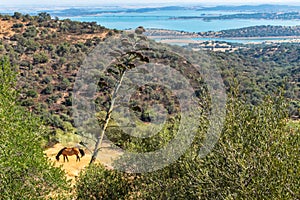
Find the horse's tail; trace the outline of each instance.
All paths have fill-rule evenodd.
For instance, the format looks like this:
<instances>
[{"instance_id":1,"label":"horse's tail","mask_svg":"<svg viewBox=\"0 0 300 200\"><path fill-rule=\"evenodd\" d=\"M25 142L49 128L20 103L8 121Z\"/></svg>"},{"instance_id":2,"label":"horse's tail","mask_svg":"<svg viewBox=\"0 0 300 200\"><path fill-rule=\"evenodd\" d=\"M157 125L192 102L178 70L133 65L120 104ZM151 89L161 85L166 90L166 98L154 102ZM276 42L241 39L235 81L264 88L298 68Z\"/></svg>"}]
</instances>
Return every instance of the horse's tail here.
<instances>
[{"instance_id":1,"label":"horse's tail","mask_svg":"<svg viewBox=\"0 0 300 200\"><path fill-rule=\"evenodd\" d=\"M56 156L56 160L59 161L59 157L66 148L65 146L64 148L60 150Z\"/></svg>"},{"instance_id":2,"label":"horse's tail","mask_svg":"<svg viewBox=\"0 0 300 200\"><path fill-rule=\"evenodd\" d=\"M79 149L81 156L82 158L85 154L85 153L83 149Z\"/></svg>"}]
</instances>

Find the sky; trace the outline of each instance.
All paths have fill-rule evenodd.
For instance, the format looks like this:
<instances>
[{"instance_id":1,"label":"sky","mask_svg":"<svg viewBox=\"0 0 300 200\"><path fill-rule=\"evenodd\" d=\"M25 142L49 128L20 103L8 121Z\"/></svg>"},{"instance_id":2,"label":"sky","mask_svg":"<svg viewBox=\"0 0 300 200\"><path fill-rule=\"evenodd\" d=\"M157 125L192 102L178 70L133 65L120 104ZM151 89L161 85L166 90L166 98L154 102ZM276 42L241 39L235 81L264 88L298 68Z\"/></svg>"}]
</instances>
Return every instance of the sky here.
<instances>
[{"instance_id":1,"label":"sky","mask_svg":"<svg viewBox=\"0 0 300 200\"><path fill-rule=\"evenodd\" d=\"M138 0L0 0L0 7L17 7L22 8L20 7L37 6L43 6L47 5L52 6L92 6L96 5L101 6L109 5L130 6L141 4L142 1L144 5L148 4L149 5L166 5L195 4L208 6L211 5L238 5L269 4L300 5L299 0L142 0L144 1Z\"/></svg>"}]
</instances>

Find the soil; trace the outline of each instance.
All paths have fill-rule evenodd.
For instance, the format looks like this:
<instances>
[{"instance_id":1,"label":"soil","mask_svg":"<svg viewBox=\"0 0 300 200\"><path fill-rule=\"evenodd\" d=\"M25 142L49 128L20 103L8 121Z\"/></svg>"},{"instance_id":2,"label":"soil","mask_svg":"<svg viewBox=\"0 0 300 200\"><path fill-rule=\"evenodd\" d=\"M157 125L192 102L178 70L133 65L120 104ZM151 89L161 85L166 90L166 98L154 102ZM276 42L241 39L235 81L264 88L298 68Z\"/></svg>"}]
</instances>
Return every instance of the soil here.
<instances>
[{"instance_id":1,"label":"soil","mask_svg":"<svg viewBox=\"0 0 300 200\"><path fill-rule=\"evenodd\" d=\"M0 39L1 39L5 37L10 37L15 34L13 33L15 32L11 31L11 28L13 24L13 22L11 21L4 21L0 20Z\"/></svg>"},{"instance_id":2,"label":"soil","mask_svg":"<svg viewBox=\"0 0 300 200\"><path fill-rule=\"evenodd\" d=\"M69 156L69 162L65 162L63 161L63 157L61 154L59 162L58 160L57 162L55 158L57 154L63 147L71 147L78 146L78 144L74 144L62 145L60 142L52 147L45 150L45 153L50 160L54 162L57 167L61 166L62 168L66 173L67 178L71 180L73 185L74 184L75 184L76 177L79 176L80 172L85 169L84 168L88 166L91 159L91 154L86 148L82 147L79 148L82 148L85 152L85 156L84 156L79 160L81 161L76 161L76 156ZM122 153L121 151L112 147L112 146L109 142L105 141L104 140L101 150L98 155L98 159L95 161L101 163L108 169L113 169L112 164L113 160L114 160L119 157Z\"/></svg>"}]
</instances>

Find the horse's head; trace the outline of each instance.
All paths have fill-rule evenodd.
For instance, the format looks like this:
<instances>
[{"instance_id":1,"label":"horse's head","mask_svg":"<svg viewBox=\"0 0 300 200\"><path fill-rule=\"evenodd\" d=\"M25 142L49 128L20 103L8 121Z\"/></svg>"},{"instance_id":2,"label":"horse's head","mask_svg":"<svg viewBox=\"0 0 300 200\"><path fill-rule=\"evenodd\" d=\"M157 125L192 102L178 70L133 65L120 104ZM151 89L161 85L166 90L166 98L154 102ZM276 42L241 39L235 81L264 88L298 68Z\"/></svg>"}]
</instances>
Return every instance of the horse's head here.
<instances>
[{"instance_id":1,"label":"horse's head","mask_svg":"<svg viewBox=\"0 0 300 200\"><path fill-rule=\"evenodd\" d=\"M56 156L56 160L59 161L59 157L66 148L65 146L64 148L60 150Z\"/></svg>"}]
</instances>

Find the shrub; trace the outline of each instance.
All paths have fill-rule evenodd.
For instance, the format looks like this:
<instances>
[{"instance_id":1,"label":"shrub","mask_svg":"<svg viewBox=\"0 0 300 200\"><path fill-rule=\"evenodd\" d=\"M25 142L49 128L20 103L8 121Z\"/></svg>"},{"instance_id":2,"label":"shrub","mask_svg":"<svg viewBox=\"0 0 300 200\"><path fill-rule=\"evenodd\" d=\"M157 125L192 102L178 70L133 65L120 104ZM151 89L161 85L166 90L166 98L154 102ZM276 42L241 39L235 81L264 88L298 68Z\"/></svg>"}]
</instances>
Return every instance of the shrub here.
<instances>
[{"instance_id":1,"label":"shrub","mask_svg":"<svg viewBox=\"0 0 300 200\"><path fill-rule=\"evenodd\" d=\"M63 122L58 115L50 114L50 113L46 111L47 112L42 113L41 119L42 118L45 122L46 124L51 126L57 128L63 129Z\"/></svg>"},{"instance_id":2,"label":"shrub","mask_svg":"<svg viewBox=\"0 0 300 200\"><path fill-rule=\"evenodd\" d=\"M27 38L33 38L37 36L38 32L39 31L35 28L37 27L31 26L30 27L29 26L23 34L24 37Z\"/></svg>"},{"instance_id":3,"label":"shrub","mask_svg":"<svg viewBox=\"0 0 300 200\"><path fill-rule=\"evenodd\" d=\"M5 49L4 45L0 44L0 52L3 52Z\"/></svg>"},{"instance_id":4,"label":"shrub","mask_svg":"<svg viewBox=\"0 0 300 200\"><path fill-rule=\"evenodd\" d=\"M49 84L53 79L54 78L50 75L48 76L46 76L42 81L42 83L47 84Z\"/></svg>"},{"instance_id":5,"label":"shrub","mask_svg":"<svg viewBox=\"0 0 300 200\"><path fill-rule=\"evenodd\" d=\"M0 147L0 199L45 199L53 198L64 199L64 194L68 193L69 185L62 170L54 167L44 155L43 149L41 147L43 134L46 130L39 119L16 104L16 100L18 95L14 89L12 89L15 84L15 74L11 69L6 59L2 59L0 62L0 80L1 84L0 89Z\"/></svg>"},{"instance_id":6,"label":"shrub","mask_svg":"<svg viewBox=\"0 0 300 200\"><path fill-rule=\"evenodd\" d=\"M10 15L6 14L7 15L3 15L2 18L2 19L7 21L11 19L12 17Z\"/></svg>"},{"instance_id":7,"label":"shrub","mask_svg":"<svg viewBox=\"0 0 300 200\"><path fill-rule=\"evenodd\" d=\"M49 59L47 53L46 55L43 51L42 53L38 53L33 55L33 60L34 64L45 63L47 63Z\"/></svg>"},{"instance_id":8,"label":"shrub","mask_svg":"<svg viewBox=\"0 0 300 200\"><path fill-rule=\"evenodd\" d=\"M62 103L66 106L72 106L72 98L71 97L68 97L64 99L66 100Z\"/></svg>"},{"instance_id":9,"label":"shrub","mask_svg":"<svg viewBox=\"0 0 300 200\"><path fill-rule=\"evenodd\" d=\"M142 175L135 198L142 199L163 199L173 197L180 199L293 199L297 199L300 194L298 189L300 185L299 156L299 149L296 144L300 138L300 134L288 129L285 123L287 115L286 106L281 96L278 97L266 98L263 104L254 107L247 105L243 101L232 98L228 104L226 122L221 136L218 142L210 154L204 158L197 157L197 152L193 153L190 151L179 159L176 163L158 171Z\"/></svg>"},{"instance_id":10,"label":"shrub","mask_svg":"<svg viewBox=\"0 0 300 200\"><path fill-rule=\"evenodd\" d=\"M76 183L76 191L78 200L83 199L81 200L90 199L105 199L109 200L116 199L128 199L129 192L131 191L129 175L124 173L110 170L106 169L103 165L97 164L93 164L86 169L85 172L81 172L79 177Z\"/></svg>"},{"instance_id":11,"label":"shrub","mask_svg":"<svg viewBox=\"0 0 300 200\"><path fill-rule=\"evenodd\" d=\"M25 40L24 44L23 44L26 50L24 51L29 52L33 52L37 51L37 50L40 46L41 45L37 42L36 42L32 39L27 39L29 40Z\"/></svg>"},{"instance_id":12,"label":"shrub","mask_svg":"<svg viewBox=\"0 0 300 200\"><path fill-rule=\"evenodd\" d=\"M134 180L128 178L129 174L107 170L102 166L94 165L84 173L80 175L76 188L80 199L88 198L95 199L207 199L298 199L300 182L299 159L299 148L300 132L286 126L287 113L286 104L283 100L282 95L267 97L261 105L251 106L233 96L228 102L226 122L219 140L210 154L203 158L198 158L198 150L201 146L202 139L195 139L189 150L174 163L158 171L132 176ZM197 138L203 138L209 124L202 123ZM142 143L135 143L134 147L127 150L137 149L140 144L144 151L152 145L146 146ZM122 157L115 163L124 164ZM125 163L131 165L132 163Z\"/></svg>"},{"instance_id":13,"label":"shrub","mask_svg":"<svg viewBox=\"0 0 300 200\"><path fill-rule=\"evenodd\" d=\"M58 90L66 90L70 85L70 83L68 79L67 78L63 78L59 85L58 86Z\"/></svg>"},{"instance_id":14,"label":"shrub","mask_svg":"<svg viewBox=\"0 0 300 200\"><path fill-rule=\"evenodd\" d=\"M35 98L39 95L38 94L35 90L29 90L26 92L26 96L29 97Z\"/></svg>"},{"instance_id":15,"label":"shrub","mask_svg":"<svg viewBox=\"0 0 300 200\"><path fill-rule=\"evenodd\" d=\"M34 104L34 103L33 99L26 99L22 101L21 104L23 106L33 106Z\"/></svg>"},{"instance_id":16,"label":"shrub","mask_svg":"<svg viewBox=\"0 0 300 200\"><path fill-rule=\"evenodd\" d=\"M50 84L45 87L47 88L45 88L40 92L43 94L52 94L54 89L53 85Z\"/></svg>"},{"instance_id":17,"label":"shrub","mask_svg":"<svg viewBox=\"0 0 300 200\"><path fill-rule=\"evenodd\" d=\"M25 26L21 23L15 23L17 24L13 24L12 28L21 28Z\"/></svg>"},{"instance_id":18,"label":"shrub","mask_svg":"<svg viewBox=\"0 0 300 200\"><path fill-rule=\"evenodd\" d=\"M22 16L23 15L19 12L14 12L14 15L11 17L18 19L20 19Z\"/></svg>"}]
</instances>

